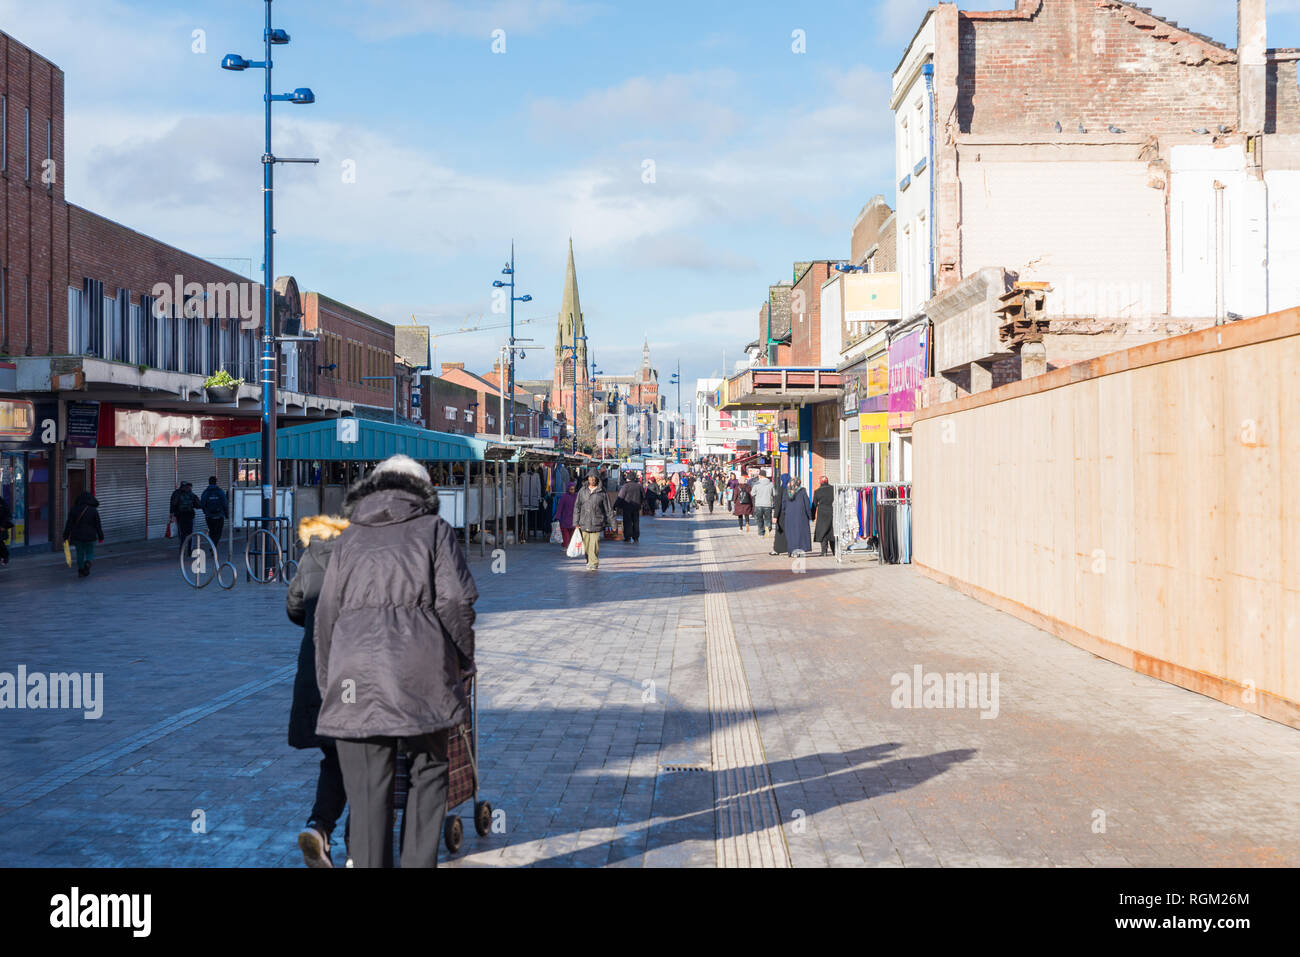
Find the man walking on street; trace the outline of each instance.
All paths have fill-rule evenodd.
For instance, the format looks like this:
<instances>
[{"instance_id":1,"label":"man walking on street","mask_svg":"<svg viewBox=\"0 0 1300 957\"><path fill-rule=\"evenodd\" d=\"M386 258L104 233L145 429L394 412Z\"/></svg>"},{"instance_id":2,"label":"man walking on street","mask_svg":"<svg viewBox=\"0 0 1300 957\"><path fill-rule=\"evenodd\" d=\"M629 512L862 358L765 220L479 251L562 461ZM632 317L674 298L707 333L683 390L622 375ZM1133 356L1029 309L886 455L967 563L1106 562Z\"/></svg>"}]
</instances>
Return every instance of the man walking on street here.
<instances>
[{"instance_id":1,"label":"man walking on street","mask_svg":"<svg viewBox=\"0 0 1300 957\"><path fill-rule=\"evenodd\" d=\"M625 542L635 543L639 541L639 522L643 499L643 490L636 474L628 472L628 481L623 485L618 494L617 499L623 514L623 536Z\"/></svg>"},{"instance_id":2,"label":"man walking on street","mask_svg":"<svg viewBox=\"0 0 1300 957\"><path fill-rule=\"evenodd\" d=\"M178 489L172 494L169 505L169 512L176 522L177 526L179 543L178 548L183 549L185 540L192 534L195 514L200 505L198 497L192 492L192 484L188 481L183 481Z\"/></svg>"},{"instance_id":3,"label":"man walking on street","mask_svg":"<svg viewBox=\"0 0 1300 957\"><path fill-rule=\"evenodd\" d=\"M765 538L768 530L772 525L772 515L775 502L775 490L772 482L768 479L765 471L760 470L759 474L753 483L751 491L759 536Z\"/></svg>"},{"instance_id":4,"label":"man walking on street","mask_svg":"<svg viewBox=\"0 0 1300 957\"><path fill-rule=\"evenodd\" d=\"M717 496L717 487L714 479L712 475L707 475L703 481L703 487L706 503L709 510L709 514L713 514L715 504Z\"/></svg>"},{"instance_id":5,"label":"man walking on street","mask_svg":"<svg viewBox=\"0 0 1300 957\"><path fill-rule=\"evenodd\" d=\"M215 546L220 544L225 520L229 517L227 500L225 494L218 484L216 476L211 476L203 494L198 499L204 515L209 534Z\"/></svg>"},{"instance_id":6,"label":"man walking on street","mask_svg":"<svg viewBox=\"0 0 1300 957\"><path fill-rule=\"evenodd\" d=\"M574 514L577 525L581 530L587 562L587 569L593 571L598 570L599 560L598 553L603 530L615 524L615 519L607 497L600 486L598 477L594 471L588 474L587 485L579 492L575 505Z\"/></svg>"}]
</instances>

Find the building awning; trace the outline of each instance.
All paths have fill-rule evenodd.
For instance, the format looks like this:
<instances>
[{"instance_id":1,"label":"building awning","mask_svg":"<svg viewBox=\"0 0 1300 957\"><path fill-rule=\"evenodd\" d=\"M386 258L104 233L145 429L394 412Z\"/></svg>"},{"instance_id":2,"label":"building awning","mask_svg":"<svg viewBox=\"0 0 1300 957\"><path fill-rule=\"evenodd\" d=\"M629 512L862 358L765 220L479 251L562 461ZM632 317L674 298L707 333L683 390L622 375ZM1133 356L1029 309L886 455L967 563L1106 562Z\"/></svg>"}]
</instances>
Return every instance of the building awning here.
<instances>
[{"instance_id":1,"label":"building awning","mask_svg":"<svg viewBox=\"0 0 1300 957\"><path fill-rule=\"evenodd\" d=\"M838 400L841 396L844 378L843 374L830 368L756 366L726 380L722 383L719 407L725 409L775 409L785 406L798 406Z\"/></svg>"},{"instance_id":2,"label":"building awning","mask_svg":"<svg viewBox=\"0 0 1300 957\"><path fill-rule=\"evenodd\" d=\"M356 418L359 439L355 442L344 443L338 440L338 423L345 420L331 420L277 430L277 456L278 460L333 461L380 461L396 454L404 454L420 462L484 461L488 442L468 436L427 430L414 426ZM217 459L253 459L261 458L261 434L252 434L211 441L210 448Z\"/></svg>"}]
</instances>

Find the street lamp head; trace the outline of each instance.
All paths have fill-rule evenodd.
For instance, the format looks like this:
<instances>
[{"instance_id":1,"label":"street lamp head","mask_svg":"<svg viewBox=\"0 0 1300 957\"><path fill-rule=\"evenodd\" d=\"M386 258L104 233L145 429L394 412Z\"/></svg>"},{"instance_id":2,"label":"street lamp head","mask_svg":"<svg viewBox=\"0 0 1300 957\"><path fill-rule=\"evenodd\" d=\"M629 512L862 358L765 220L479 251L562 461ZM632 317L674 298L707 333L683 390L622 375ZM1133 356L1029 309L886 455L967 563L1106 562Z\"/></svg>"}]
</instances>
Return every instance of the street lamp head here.
<instances>
[{"instance_id":1,"label":"street lamp head","mask_svg":"<svg viewBox=\"0 0 1300 957\"><path fill-rule=\"evenodd\" d=\"M501 288L506 285L503 281L499 280L495 280L492 284L494 288Z\"/></svg>"},{"instance_id":2,"label":"street lamp head","mask_svg":"<svg viewBox=\"0 0 1300 957\"><path fill-rule=\"evenodd\" d=\"M242 71L248 68L250 62L238 54L229 54L222 58L221 65L222 69L233 71Z\"/></svg>"},{"instance_id":3,"label":"street lamp head","mask_svg":"<svg viewBox=\"0 0 1300 957\"><path fill-rule=\"evenodd\" d=\"M503 275L512 275L513 271L508 262L502 272Z\"/></svg>"},{"instance_id":4,"label":"street lamp head","mask_svg":"<svg viewBox=\"0 0 1300 957\"><path fill-rule=\"evenodd\" d=\"M531 295L525 294L524 296L520 297L519 301L524 302L528 302L532 301Z\"/></svg>"},{"instance_id":5,"label":"street lamp head","mask_svg":"<svg viewBox=\"0 0 1300 957\"><path fill-rule=\"evenodd\" d=\"M311 104L315 102L315 98L314 94L310 88L296 88L291 95L290 102L297 104Z\"/></svg>"},{"instance_id":6,"label":"street lamp head","mask_svg":"<svg viewBox=\"0 0 1300 957\"><path fill-rule=\"evenodd\" d=\"M277 45L286 44L290 42L290 36L284 29L272 29L269 34L269 39L271 43Z\"/></svg>"}]
</instances>

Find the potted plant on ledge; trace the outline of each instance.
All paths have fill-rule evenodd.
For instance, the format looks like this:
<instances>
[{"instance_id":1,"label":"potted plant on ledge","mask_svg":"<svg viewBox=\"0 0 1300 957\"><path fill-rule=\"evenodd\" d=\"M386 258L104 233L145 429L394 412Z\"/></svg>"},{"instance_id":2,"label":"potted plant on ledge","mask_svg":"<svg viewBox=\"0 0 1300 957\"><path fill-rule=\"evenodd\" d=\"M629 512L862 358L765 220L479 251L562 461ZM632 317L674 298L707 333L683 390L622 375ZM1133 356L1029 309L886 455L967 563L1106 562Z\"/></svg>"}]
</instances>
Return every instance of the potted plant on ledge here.
<instances>
[{"instance_id":1,"label":"potted plant on ledge","mask_svg":"<svg viewBox=\"0 0 1300 957\"><path fill-rule=\"evenodd\" d=\"M241 378L237 379L232 377L228 371L222 369L205 380L204 387L209 401L216 403L231 403L235 401L238 389L245 381Z\"/></svg>"}]
</instances>

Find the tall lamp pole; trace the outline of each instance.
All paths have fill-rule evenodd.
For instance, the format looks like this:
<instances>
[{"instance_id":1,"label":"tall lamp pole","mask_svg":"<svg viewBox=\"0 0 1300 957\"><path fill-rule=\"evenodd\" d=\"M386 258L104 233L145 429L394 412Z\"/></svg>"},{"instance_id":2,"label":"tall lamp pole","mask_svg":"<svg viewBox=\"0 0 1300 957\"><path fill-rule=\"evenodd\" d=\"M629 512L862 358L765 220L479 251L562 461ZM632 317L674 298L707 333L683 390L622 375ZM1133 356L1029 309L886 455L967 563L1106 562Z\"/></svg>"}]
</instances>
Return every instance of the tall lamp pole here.
<instances>
[{"instance_id":1,"label":"tall lamp pole","mask_svg":"<svg viewBox=\"0 0 1300 957\"><path fill-rule=\"evenodd\" d=\"M576 455L577 449L577 389L578 381L576 372L578 348L577 341L586 341L587 335L577 337L573 345L561 345L561 351L572 350L574 359L574 380L572 385L573 399L573 420L571 424L572 442L572 450ZM562 379L561 388L563 383Z\"/></svg>"},{"instance_id":2,"label":"tall lamp pole","mask_svg":"<svg viewBox=\"0 0 1300 957\"><path fill-rule=\"evenodd\" d=\"M509 427L510 436L514 436L514 416L513 411L515 372L515 354L516 348L514 306L515 302L528 302L532 299L531 295L515 296L515 258L514 245L512 240L510 260L502 270L502 274L510 277L510 282L499 280L493 282L493 288L509 288L510 337L509 342L509 393L512 405Z\"/></svg>"},{"instance_id":3,"label":"tall lamp pole","mask_svg":"<svg viewBox=\"0 0 1300 957\"><path fill-rule=\"evenodd\" d=\"M675 425L675 429L673 445L674 455L677 447L680 443L681 419L681 389L680 358L677 363L677 370L670 379L670 384L676 384L677 388L677 419Z\"/></svg>"},{"instance_id":4,"label":"tall lamp pole","mask_svg":"<svg viewBox=\"0 0 1300 957\"><path fill-rule=\"evenodd\" d=\"M285 30L272 28L272 0L265 0L264 61L250 61L237 54L228 54L220 61L223 69L238 72L251 68L262 68L265 72L265 150L261 158L264 174L264 283L263 348L261 364L262 408L262 459L261 470L263 518L272 518L275 513L275 488L277 480L276 443L276 359L275 355L276 331L274 323L273 244L273 169L275 164L300 162L315 163L319 160L278 158L272 153L272 102L284 101L302 105L315 103L314 93L308 88L298 88L288 94L272 94L272 46L287 44L291 39Z\"/></svg>"}]
</instances>

